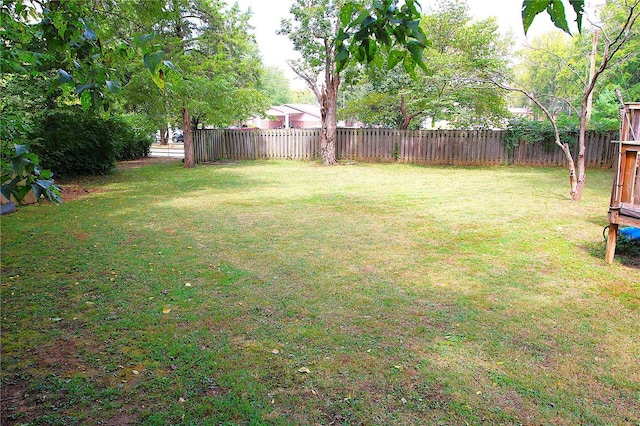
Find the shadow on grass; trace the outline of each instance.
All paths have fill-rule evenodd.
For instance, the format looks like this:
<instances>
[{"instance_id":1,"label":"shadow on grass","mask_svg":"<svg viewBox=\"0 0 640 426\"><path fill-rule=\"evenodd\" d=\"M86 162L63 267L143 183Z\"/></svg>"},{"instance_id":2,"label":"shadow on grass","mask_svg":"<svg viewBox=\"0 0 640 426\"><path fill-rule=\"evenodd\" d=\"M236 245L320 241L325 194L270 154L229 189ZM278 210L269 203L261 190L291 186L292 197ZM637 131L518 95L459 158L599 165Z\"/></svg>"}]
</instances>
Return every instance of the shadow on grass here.
<instances>
[{"instance_id":1,"label":"shadow on grass","mask_svg":"<svg viewBox=\"0 0 640 426\"><path fill-rule=\"evenodd\" d=\"M241 191L247 189L252 189L270 183L268 179L249 177L245 174L233 173L215 173L207 176L212 169L235 169L248 167L252 164L240 163L227 163L211 165L200 165L193 169L185 169L180 161L174 161L145 165L145 167L121 169L108 176L98 176L75 179L73 183L92 189L88 191L102 193L102 199L109 200L120 198L133 200L137 203L151 203L177 196L183 197L193 193L213 188L217 191ZM160 180L157 176L167 177L167 170L171 171L168 179Z\"/></svg>"},{"instance_id":2,"label":"shadow on grass","mask_svg":"<svg viewBox=\"0 0 640 426\"><path fill-rule=\"evenodd\" d=\"M615 260L619 261L624 266L640 270L640 242L618 237L615 254ZM581 247L594 257L604 261L606 249L606 241L602 241L604 242L591 245L585 245Z\"/></svg>"}]
</instances>

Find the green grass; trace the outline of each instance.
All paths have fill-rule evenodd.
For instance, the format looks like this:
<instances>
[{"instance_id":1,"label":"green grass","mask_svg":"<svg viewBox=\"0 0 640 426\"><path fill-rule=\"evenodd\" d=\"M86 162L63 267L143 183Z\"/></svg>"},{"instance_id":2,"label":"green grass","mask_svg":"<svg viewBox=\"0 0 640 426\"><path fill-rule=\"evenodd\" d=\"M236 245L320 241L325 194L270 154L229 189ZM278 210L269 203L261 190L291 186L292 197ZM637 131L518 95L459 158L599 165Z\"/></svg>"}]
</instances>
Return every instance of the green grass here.
<instances>
[{"instance_id":1,"label":"green grass","mask_svg":"<svg viewBox=\"0 0 640 426\"><path fill-rule=\"evenodd\" d=\"M83 198L62 204L28 207L2 220L2 423L10 424L427 424L638 424L640 420L640 274L636 257L617 256L614 265L605 264L603 237L612 173L590 170L583 201L570 202L566 169L462 168L361 164L325 168L313 163L257 161L184 170L178 162L145 167L82 183L91 191Z\"/></svg>"}]
</instances>

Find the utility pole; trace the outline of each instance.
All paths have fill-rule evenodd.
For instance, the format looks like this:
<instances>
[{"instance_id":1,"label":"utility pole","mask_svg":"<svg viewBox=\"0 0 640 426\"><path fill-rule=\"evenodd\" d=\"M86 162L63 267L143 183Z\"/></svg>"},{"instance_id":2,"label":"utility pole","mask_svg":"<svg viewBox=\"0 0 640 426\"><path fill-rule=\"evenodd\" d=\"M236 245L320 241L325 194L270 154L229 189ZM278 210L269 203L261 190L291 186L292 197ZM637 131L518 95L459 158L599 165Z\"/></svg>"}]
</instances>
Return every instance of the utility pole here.
<instances>
[{"instance_id":1,"label":"utility pole","mask_svg":"<svg viewBox=\"0 0 640 426\"><path fill-rule=\"evenodd\" d=\"M594 77L595 71L595 64L597 51L598 35L598 31L596 30L593 35L592 50L590 54L590 62L589 79L587 84L590 84ZM588 124L591 118L593 99L593 91L591 91L587 99L586 114L586 118Z\"/></svg>"}]
</instances>

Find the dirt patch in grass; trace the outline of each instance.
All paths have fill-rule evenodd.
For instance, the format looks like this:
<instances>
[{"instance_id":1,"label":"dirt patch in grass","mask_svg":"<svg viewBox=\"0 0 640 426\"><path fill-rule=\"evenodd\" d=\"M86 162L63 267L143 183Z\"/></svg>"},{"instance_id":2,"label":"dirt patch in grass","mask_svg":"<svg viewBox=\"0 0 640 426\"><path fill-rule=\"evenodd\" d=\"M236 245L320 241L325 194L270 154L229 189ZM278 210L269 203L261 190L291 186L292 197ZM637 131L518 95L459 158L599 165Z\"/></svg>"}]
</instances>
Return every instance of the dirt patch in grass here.
<instances>
[{"instance_id":1,"label":"dirt patch in grass","mask_svg":"<svg viewBox=\"0 0 640 426\"><path fill-rule=\"evenodd\" d=\"M123 412L113 417L109 420L105 422L106 425L111 426L125 426L139 424L140 422L140 418L139 414L133 413L129 413Z\"/></svg>"},{"instance_id":2,"label":"dirt patch in grass","mask_svg":"<svg viewBox=\"0 0 640 426\"><path fill-rule=\"evenodd\" d=\"M67 338L54 341L37 349L36 353L38 357L40 367L53 368L59 372L64 372L77 369L78 367L75 354L76 350L76 343L71 339L65 339Z\"/></svg>"},{"instance_id":3,"label":"dirt patch in grass","mask_svg":"<svg viewBox=\"0 0 640 426\"><path fill-rule=\"evenodd\" d=\"M17 419L24 416L33 410L32 405L27 399L27 385L26 381L12 380L3 381L0 394L1 394L0 411L0 424L7 425L18 423Z\"/></svg>"},{"instance_id":4,"label":"dirt patch in grass","mask_svg":"<svg viewBox=\"0 0 640 426\"><path fill-rule=\"evenodd\" d=\"M64 202L66 202L85 198L94 193L104 192L105 191L93 188L89 188L82 185L74 184L61 184L60 186L62 193L62 198Z\"/></svg>"}]
</instances>

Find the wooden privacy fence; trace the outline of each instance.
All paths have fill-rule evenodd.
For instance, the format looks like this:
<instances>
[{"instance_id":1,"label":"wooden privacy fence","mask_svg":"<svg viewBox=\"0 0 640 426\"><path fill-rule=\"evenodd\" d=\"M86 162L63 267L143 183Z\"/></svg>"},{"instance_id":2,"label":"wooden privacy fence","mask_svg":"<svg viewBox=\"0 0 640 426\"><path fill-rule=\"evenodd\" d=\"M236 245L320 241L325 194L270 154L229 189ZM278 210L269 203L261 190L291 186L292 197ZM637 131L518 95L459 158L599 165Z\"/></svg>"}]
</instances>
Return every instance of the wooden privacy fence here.
<instances>
[{"instance_id":1,"label":"wooden privacy fence","mask_svg":"<svg viewBox=\"0 0 640 426\"><path fill-rule=\"evenodd\" d=\"M373 162L378 161L386 162L395 161L420 164L459 165L500 165L509 164L533 166L563 166L567 164L563 153L557 146L542 143L522 144L509 150L504 143L505 130L409 130L373 129L337 129L336 155L339 160L347 160ZM310 160L320 158L320 129L237 130L199 129L194 131L194 153L196 163L210 162L224 158L233 159L277 159ZM586 165L590 168L611 168L615 154L610 142L617 137L617 133L586 132ZM577 147L574 151L574 159L577 159Z\"/></svg>"}]
</instances>

